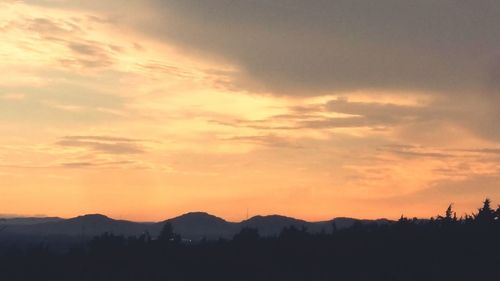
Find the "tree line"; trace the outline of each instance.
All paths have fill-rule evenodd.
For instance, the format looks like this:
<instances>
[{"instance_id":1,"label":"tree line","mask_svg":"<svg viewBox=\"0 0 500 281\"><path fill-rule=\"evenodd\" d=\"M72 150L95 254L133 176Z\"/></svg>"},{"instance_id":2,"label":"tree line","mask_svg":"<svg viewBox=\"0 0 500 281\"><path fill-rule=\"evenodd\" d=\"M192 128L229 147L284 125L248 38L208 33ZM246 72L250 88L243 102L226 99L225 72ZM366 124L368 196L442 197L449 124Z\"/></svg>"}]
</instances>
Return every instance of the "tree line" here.
<instances>
[{"instance_id":1,"label":"tree line","mask_svg":"<svg viewBox=\"0 0 500 281\"><path fill-rule=\"evenodd\" d=\"M262 237L255 228L244 228L231 239L189 241L176 234L171 224L166 223L157 238L145 233L139 236L127 237L106 233L82 245L76 245L64 253L55 253L43 245L22 249L5 247L0 249L0 280L35 280L90 280L94 281L159 280L368 280L496 280L500 274L500 207L492 208L492 202L487 198L475 213L458 217L451 205L440 215L427 219L408 218L403 216L396 222L387 224L366 224L358 223L347 229L338 230L334 224L331 232L309 233L305 227L286 227L276 237Z\"/></svg>"}]
</instances>

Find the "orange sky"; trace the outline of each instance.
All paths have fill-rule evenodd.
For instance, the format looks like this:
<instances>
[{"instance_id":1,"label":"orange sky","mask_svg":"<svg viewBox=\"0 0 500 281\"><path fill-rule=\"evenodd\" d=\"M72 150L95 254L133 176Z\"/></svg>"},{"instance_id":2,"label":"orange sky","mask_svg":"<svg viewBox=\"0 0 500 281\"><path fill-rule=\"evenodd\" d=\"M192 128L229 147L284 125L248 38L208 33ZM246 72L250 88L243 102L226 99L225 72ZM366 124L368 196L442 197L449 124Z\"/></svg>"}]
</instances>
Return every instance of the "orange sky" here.
<instances>
[{"instance_id":1,"label":"orange sky","mask_svg":"<svg viewBox=\"0 0 500 281\"><path fill-rule=\"evenodd\" d=\"M462 85L463 93L429 80L429 85L419 86L423 82L395 76L390 72L415 74L427 61L438 60L439 54L422 53L422 61L409 60L399 65L384 65L392 59L377 49L382 46L368 34L362 44L339 30L318 30L307 32L285 26L294 21L272 22L277 36L270 36L258 25L259 17L250 16L228 27L215 21L201 26L196 18L213 15L188 14L182 5L172 1L160 15L155 14L156 0L134 1L118 10L119 2L25 1L2 1L0 7L0 107L0 214L72 216L87 213L102 213L112 217L136 220L158 220L192 211L204 211L232 220L245 219L248 208L250 215L276 213L311 220L321 220L341 216L369 218L436 215L453 202L459 214L473 211L485 197L500 201L500 133L495 125L500 115L498 100L474 80L474 75ZM362 59L379 67L366 65L368 79L347 77L349 59L338 69L327 64L341 52L357 54L358 43L379 55ZM291 55L261 61L251 53L253 41L259 42L262 56L277 50ZM410 56L427 47L398 41L390 46ZM315 41L316 35L324 41L298 47L301 35ZM201 45L198 30L205 31L212 41ZM459 62L472 68L487 60L479 56L477 61ZM430 70L446 75L445 62ZM393 81L383 77L379 84L372 81L386 71ZM328 82L353 80L340 88ZM340 48L331 55L322 43ZM231 38L240 28L247 37ZM322 70L339 76L327 80ZM276 4L281 13L295 13ZM298 77L294 74L310 70L308 75ZM459 82L461 73L451 76ZM169 28L184 31L168 33ZM359 50L359 57L367 53Z\"/></svg>"}]
</instances>

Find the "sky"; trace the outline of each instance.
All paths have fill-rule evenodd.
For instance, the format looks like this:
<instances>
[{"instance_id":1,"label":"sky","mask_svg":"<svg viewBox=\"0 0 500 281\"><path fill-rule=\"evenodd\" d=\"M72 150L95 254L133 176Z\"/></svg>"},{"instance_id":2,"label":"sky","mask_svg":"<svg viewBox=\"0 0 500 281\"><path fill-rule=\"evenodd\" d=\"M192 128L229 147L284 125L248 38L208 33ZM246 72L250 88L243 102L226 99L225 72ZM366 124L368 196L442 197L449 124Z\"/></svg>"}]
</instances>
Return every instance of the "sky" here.
<instances>
[{"instance_id":1,"label":"sky","mask_svg":"<svg viewBox=\"0 0 500 281\"><path fill-rule=\"evenodd\" d=\"M191 211L205 211L236 222L252 215L281 214L309 220L324 220L340 216L364 218L428 217L442 213L451 202L460 215L475 211L485 197L500 202L500 19L500 1L425 0L419 1L303 0L104 0L0 0L0 117L0 214L39 215L70 217L87 213L102 213L115 218L148 221L160 220Z\"/></svg>"}]
</instances>

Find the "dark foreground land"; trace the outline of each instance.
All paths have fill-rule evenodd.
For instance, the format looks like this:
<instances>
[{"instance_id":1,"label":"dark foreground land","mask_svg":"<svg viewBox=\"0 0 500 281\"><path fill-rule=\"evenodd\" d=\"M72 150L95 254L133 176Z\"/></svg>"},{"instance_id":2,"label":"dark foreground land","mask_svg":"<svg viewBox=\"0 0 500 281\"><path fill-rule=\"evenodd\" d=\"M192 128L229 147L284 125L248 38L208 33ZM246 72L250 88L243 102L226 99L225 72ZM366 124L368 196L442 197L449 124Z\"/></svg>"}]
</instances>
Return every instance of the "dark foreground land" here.
<instances>
[{"instance_id":1,"label":"dark foreground land","mask_svg":"<svg viewBox=\"0 0 500 281\"><path fill-rule=\"evenodd\" d=\"M478 213L458 219L450 207L444 215L428 220L407 219L403 217L396 223L385 225L356 225L347 229L311 234L307 230L294 227L284 228L278 237L261 237L256 229L244 228L231 239L212 241L189 242L176 235L170 225L166 224L158 237L151 238L148 234L131 237L127 237L105 234L83 244L75 245L65 252L53 251L44 244L21 248L3 245L0 249L0 280L12 281L23 280L77 281L82 280L97 281L132 280L136 281L175 280L229 280L233 281L256 280L385 280L500 280L500 209L491 209L488 199Z\"/></svg>"}]
</instances>

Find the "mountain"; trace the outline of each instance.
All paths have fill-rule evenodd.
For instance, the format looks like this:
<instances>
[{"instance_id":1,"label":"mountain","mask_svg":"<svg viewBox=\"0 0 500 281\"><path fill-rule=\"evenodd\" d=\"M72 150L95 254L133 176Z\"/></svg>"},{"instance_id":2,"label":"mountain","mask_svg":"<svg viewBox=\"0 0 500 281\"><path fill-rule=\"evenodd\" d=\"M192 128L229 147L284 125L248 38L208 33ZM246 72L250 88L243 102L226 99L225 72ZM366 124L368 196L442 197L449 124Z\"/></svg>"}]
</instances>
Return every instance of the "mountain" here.
<instances>
[{"instance_id":1,"label":"mountain","mask_svg":"<svg viewBox=\"0 0 500 281\"><path fill-rule=\"evenodd\" d=\"M241 222L239 226L246 227L257 228L260 234L266 236L275 236L279 234L283 228L293 226L299 229L304 227L309 232L314 233L325 232L329 233L333 231L333 224L337 230L345 229L353 226L357 223L365 224L375 224L380 225L386 223L390 223L390 221L384 219L374 220L362 220L351 218L340 217L328 221L310 222L285 216L275 215L271 215L267 216L256 216Z\"/></svg>"},{"instance_id":2,"label":"mountain","mask_svg":"<svg viewBox=\"0 0 500 281\"><path fill-rule=\"evenodd\" d=\"M120 220L115 220L100 214L90 214L64 220L51 221L42 223L28 224L4 224L6 227L4 231L8 233L35 235L57 235L80 236L95 236L106 232L124 235L138 235L149 229L147 224L146 224Z\"/></svg>"},{"instance_id":3,"label":"mountain","mask_svg":"<svg viewBox=\"0 0 500 281\"><path fill-rule=\"evenodd\" d=\"M54 218L27 218L5 219L0 220L0 237L17 235L47 237L52 236L83 237L93 237L107 232L119 235L132 236L149 232L153 238L159 234L164 224L168 222L173 226L175 232L188 239L197 240L204 238L211 239L230 238L244 227L256 228L262 236L277 236L284 227L293 226L300 229L304 227L310 232L317 233L321 231L331 232L334 224L336 229L344 229L352 226L357 223L366 224L387 224L392 222L388 220L360 220L349 218L336 218L329 221L311 222L279 215L255 216L241 222L229 222L219 217L202 212L192 212L157 223L142 223L123 220L117 220L98 214L89 214L68 219Z\"/></svg>"},{"instance_id":4,"label":"mountain","mask_svg":"<svg viewBox=\"0 0 500 281\"><path fill-rule=\"evenodd\" d=\"M251 218L240 223L241 227L247 227L254 228L258 229L260 234L265 236L269 236L278 235L284 227L294 226L298 228L306 227L307 228L311 223L301 220L289 217L277 215L270 215L268 216L255 216Z\"/></svg>"},{"instance_id":5,"label":"mountain","mask_svg":"<svg viewBox=\"0 0 500 281\"><path fill-rule=\"evenodd\" d=\"M51 222L60 221L64 219L57 217L13 217L11 218L0 218L0 224L17 225L28 225L40 223Z\"/></svg>"},{"instance_id":6,"label":"mountain","mask_svg":"<svg viewBox=\"0 0 500 281\"><path fill-rule=\"evenodd\" d=\"M198 240L204 238L210 239L223 238L228 238L235 234L238 230L237 223L228 222L223 219L204 212L191 212L156 224L150 229L152 229L151 233L154 234L158 233L162 226L167 222L172 224L175 232L180 234L181 236L189 239Z\"/></svg>"}]
</instances>

